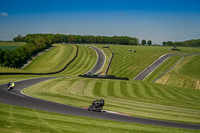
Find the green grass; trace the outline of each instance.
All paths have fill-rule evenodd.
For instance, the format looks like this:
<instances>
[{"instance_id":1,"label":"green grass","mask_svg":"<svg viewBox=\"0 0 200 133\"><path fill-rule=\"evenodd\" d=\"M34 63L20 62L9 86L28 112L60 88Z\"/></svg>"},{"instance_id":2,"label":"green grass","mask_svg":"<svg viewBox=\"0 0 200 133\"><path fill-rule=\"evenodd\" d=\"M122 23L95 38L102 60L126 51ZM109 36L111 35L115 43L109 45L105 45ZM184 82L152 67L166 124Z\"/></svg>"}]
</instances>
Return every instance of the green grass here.
<instances>
[{"instance_id":1,"label":"green grass","mask_svg":"<svg viewBox=\"0 0 200 133\"><path fill-rule=\"evenodd\" d=\"M180 73L187 75L191 77L197 78L200 79L200 55L199 55L197 56L196 56L189 61L190 62L185 62L185 63L179 70Z\"/></svg>"},{"instance_id":2,"label":"green grass","mask_svg":"<svg viewBox=\"0 0 200 133\"><path fill-rule=\"evenodd\" d=\"M62 69L75 55L76 51L76 47L73 45L55 44L53 45L56 46L56 47L49 51L44 53L41 55L37 57L28 65L23 69L30 72L54 72Z\"/></svg>"},{"instance_id":3,"label":"green grass","mask_svg":"<svg viewBox=\"0 0 200 133\"><path fill-rule=\"evenodd\" d=\"M115 53L113 60L108 73L110 75L115 75L118 77L124 77L133 78L137 75L148 66L154 62L156 60L162 55L168 53L189 53L200 52L200 48L189 48L181 47L181 51L177 52L178 51L169 51L169 48L171 47L152 46L130 46L114 45L110 45L110 50ZM127 51L130 49L134 50L137 52L135 53Z\"/></svg>"},{"instance_id":4,"label":"green grass","mask_svg":"<svg viewBox=\"0 0 200 133\"><path fill-rule=\"evenodd\" d=\"M200 92L197 90L191 90L175 87L167 86L165 85L139 81L131 81L111 80L95 79L77 78L64 78L54 79L32 86L22 91L29 95L39 98L57 102L70 105L81 107L86 107L90 105L93 99L97 99L104 98L106 102L104 109L114 111L131 114L133 116L171 121L176 121L180 122L200 124L200 103L198 102L200 99Z\"/></svg>"},{"instance_id":5,"label":"green grass","mask_svg":"<svg viewBox=\"0 0 200 133\"><path fill-rule=\"evenodd\" d=\"M95 64L97 60L97 55L95 51L93 49L86 46L78 45L79 47L79 52L76 59L68 66L66 70L58 74L59 75L61 76L64 75L68 76L73 75L78 75L83 74L87 72L92 69Z\"/></svg>"},{"instance_id":6,"label":"green grass","mask_svg":"<svg viewBox=\"0 0 200 133\"><path fill-rule=\"evenodd\" d=\"M45 132L52 133L71 132L76 133L74 132L81 133L95 132L98 133L114 133L112 132L119 133L130 133L134 132L141 133L169 133L167 132L174 133L196 133L199 131L197 130L192 130L173 128L162 127L146 125L142 125L129 123L119 122L104 120L95 119L83 117L74 116L57 114L56 113L52 113L30 109L4 104L0 104L0 132L5 133L36 133Z\"/></svg>"},{"instance_id":7,"label":"green grass","mask_svg":"<svg viewBox=\"0 0 200 133\"><path fill-rule=\"evenodd\" d=\"M188 56L190 57L185 57L174 69L167 73L155 82L158 83L165 84L175 86L191 89L200 89L200 85L199 64L199 56Z\"/></svg>"},{"instance_id":8,"label":"green grass","mask_svg":"<svg viewBox=\"0 0 200 133\"><path fill-rule=\"evenodd\" d=\"M0 41L0 46L22 46L26 44L26 42L12 42Z\"/></svg>"},{"instance_id":9,"label":"green grass","mask_svg":"<svg viewBox=\"0 0 200 133\"><path fill-rule=\"evenodd\" d=\"M0 41L0 49L4 50L9 49L9 50L13 50L17 48L26 44L25 42L8 42Z\"/></svg>"}]
</instances>

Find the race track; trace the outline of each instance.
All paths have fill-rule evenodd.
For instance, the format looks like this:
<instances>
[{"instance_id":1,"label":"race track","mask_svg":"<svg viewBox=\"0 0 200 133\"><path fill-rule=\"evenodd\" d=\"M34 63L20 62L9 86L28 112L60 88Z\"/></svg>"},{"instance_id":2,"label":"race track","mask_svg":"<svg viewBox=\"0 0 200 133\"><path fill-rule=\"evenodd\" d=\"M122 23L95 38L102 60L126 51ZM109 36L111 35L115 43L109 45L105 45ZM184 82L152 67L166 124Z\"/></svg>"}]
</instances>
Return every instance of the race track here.
<instances>
[{"instance_id":1,"label":"race track","mask_svg":"<svg viewBox=\"0 0 200 133\"><path fill-rule=\"evenodd\" d=\"M154 62L140 73L133 79L137 80L143 80L150 74L159 66L166 60L170 57L174 55L175 54L166 54L162 56L160 58Z\"/></svg>"},{"instance_id":2,"label":"race track","mask_svg":"<svg viewBox=\"0 0 200 133\"><path fill-rule=\"evenodd\" d=\"M43 78L38 78L20 81L16 83L16 87L15 89L11 91L7 91L6 86L7 88L6 84L0 85L0 103L2 103L19 106L29 108L41 110L50 112L59 113L63 114L80 116L93 118L109 120L125 122L143 124L154 125L158 126L171 127L200 130L200 125L187 124L181 123L169 122L157 120L153 120L149 119L139 118L123 115L116 114L105 112L101 112L87 111L87 109L76 107L71 106L57 103L39 99L28 96L21 93L21 90L28 87L33 85L50 79L57 78L59 77L45 77ZM99 55L98 57L104 57ZM96 52L99 54L101 53ZM98 64L97 62L96 65Z\"/></svg>"}]
</instances>

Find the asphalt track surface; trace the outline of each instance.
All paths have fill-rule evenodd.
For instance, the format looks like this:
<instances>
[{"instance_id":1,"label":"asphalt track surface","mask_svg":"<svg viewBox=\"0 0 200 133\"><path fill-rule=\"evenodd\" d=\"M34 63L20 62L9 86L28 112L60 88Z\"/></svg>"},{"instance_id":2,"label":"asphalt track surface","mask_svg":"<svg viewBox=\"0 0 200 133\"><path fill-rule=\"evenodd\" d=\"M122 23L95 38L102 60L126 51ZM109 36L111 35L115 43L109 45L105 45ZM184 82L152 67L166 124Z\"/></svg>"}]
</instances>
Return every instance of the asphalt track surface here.
<instances>
[{"instance_id":1,"label":"asphalt track surface","mask_svg":"<svg viewBox=\"0 0 200 133\"><path fill-rule=\"evenodd\" d=\"M140 118L123 115L116 114L105 112L101 112L87 111L87 109L78 107L71 106L44 100L28 96L21 93L21 90L28 87L41 82L51 79L56 78L60 78L58 77L45 77L41 78L38 78L25 80L16 82L16 88L11 91L7 91L7 86L6 84L0 85L0 103L2 103L19 106L34 109L45 111L62 114L79 116L92 118L108 120L125 122L132 123L144 124L151 125L169 127L182 128L189 129L200 130L200 125L189 124L172 122L163 121L159 120L155 120Z\"/></svg>"},{"instance_id":2,"label":"asphalt track surface","mask_svg":"<svg viewBox=\"0 0 200 133\"><path fill-rule=\"evenodd\" d=\"M140 73L133 79L138 80L143 80L150 74L159 66L166 60L170 57L176 54L166 54L162 56L160 58L154 62Z\"/></svg>"},{"instance_id":3,"label":"asphalt track surface","mask_svg":"<svg viewBox=\"0 0 200 133\"><path fill-rule=\"evenodd\" d=\"M105 55L102 50L93 46L89 46L95 50L98 56L98 57L97 61L95 65L89 72L91 72L95 73L99 71L103 66L105 62L105 58L106 60Z\"/></svg>"}]
</instances>

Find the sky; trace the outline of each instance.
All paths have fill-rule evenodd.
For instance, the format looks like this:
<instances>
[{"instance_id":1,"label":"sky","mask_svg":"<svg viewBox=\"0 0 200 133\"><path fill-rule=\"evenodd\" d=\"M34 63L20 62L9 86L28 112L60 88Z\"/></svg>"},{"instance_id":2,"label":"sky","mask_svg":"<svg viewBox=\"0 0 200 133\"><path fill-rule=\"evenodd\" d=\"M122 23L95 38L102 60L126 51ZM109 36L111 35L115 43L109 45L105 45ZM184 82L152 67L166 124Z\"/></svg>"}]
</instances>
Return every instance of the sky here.
<instances>
[{"instance_id":1,"label":"sky","mask_svg":"<svg viewBox=\"0 0 200 133\"><path fill-rule=\"evenodd\" d=\"M60 34L87 35L115 36L127 36L139 38L140 43L142 39L148 40L152 40L153 44L162 44L163 41L183 41L193 39L200 39L200 0L0 0L0 40L6 41L11 40L19 34L24 35L36 33L51 33L55 34L60 33Z\"/></svg>"}]
</instances>

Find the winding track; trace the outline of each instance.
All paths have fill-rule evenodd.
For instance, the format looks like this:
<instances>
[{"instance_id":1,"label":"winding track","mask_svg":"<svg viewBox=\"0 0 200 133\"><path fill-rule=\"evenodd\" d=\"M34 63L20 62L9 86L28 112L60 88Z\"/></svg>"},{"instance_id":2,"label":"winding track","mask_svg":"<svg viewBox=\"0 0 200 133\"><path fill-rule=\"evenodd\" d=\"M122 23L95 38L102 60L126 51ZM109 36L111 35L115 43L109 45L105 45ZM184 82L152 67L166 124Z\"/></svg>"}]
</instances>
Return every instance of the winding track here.
<instances>
[{"instance_id":1,"label":"winding track","mask_svg":"<svg viewBox=\"0 0 200 133\"><path fill-rule=\"evenodd\" d=\"M133 79L138 80L143 80L150 74L159 66L166 60L170 57L176 54L166 54L162 56L160 58L154 62L140 73Z\"/></svg>"},{"instance_id":2,"label":"winding track","mask_svg":"<svg viewBox=\"0 0 200 133\"><path fill-rule=\"evenodd\" d=\"M57 103L39 99L28 96L21 93L21 90L28 87L33 85L50 79L57 78L59 77L45 77L43 78L38 78L20 81L16 82L16 87L15 89L11 91L7 91L6 86L6 84L0 85L0 102L3 103L8 104L25 107L35 109L51 112L65 114L69 115L73 115L87 117L101 119L125 122L143 124L154 125L158 126L171 127L181 128L190 129L200 130L200 125L186 124L182 123L168 122L164 121L147 119L134 117L109 113L107 112L99 112L87 111L86 109L67 105ZM98 56L98 58L102 57L104 56ZM101 53L96 52L100 55ZM97 62L96 65L98 64Z\"/></svg>"}]
</instances>

